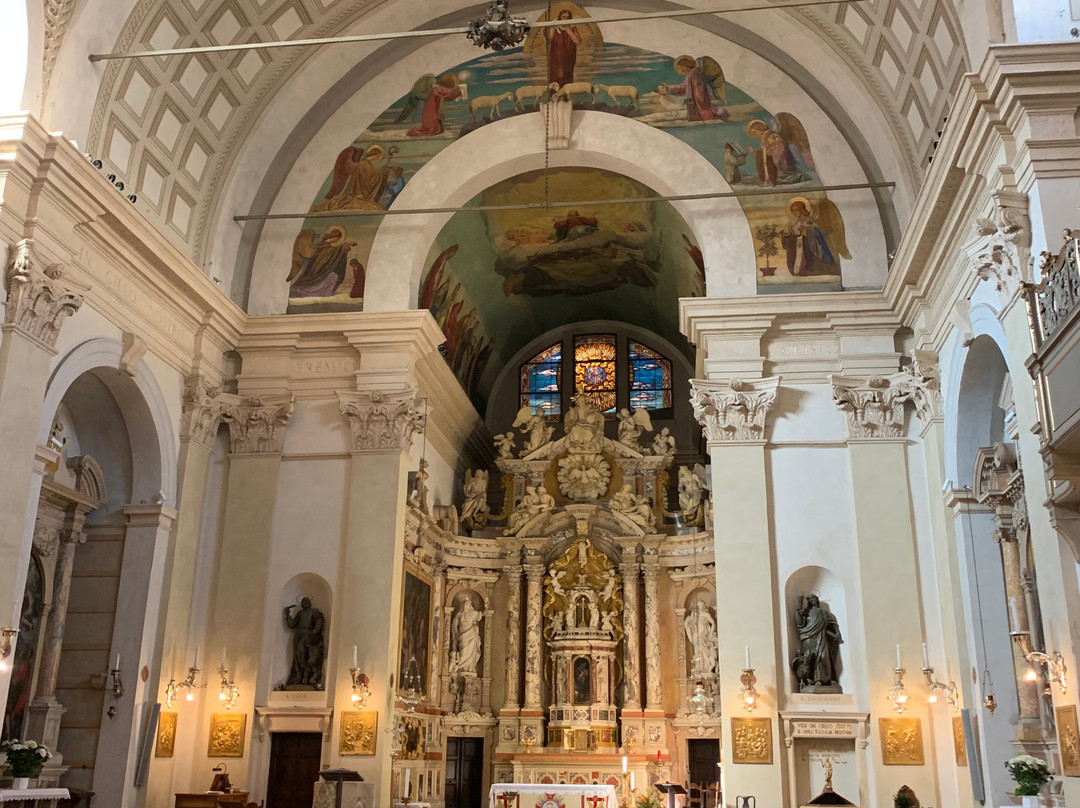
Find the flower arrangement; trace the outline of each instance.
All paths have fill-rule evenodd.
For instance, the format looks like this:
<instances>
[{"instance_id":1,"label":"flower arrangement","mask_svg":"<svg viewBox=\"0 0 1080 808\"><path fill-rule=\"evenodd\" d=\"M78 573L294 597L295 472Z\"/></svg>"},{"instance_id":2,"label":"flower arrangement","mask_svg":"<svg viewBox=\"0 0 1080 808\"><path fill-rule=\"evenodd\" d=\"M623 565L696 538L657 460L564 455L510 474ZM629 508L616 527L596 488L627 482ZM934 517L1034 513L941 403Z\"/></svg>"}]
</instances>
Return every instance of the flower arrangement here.
<instances>
[{"instance_id":1,"label":"flower arrangement","mask_svg":"<svg viewBox=\"0 0 1080 808\"><path fill-rule=\"evenodd\" d=\"M1016 783L1016 788L1015 792L1017 796L1037 796L1052 776L1048 766L1044 760L1028 755L1021 755L1006 761L1005 766Z\"/></svg>"},{"instance_id":2,"label":"flower arrangement","mask_svg":"<svg viewBox=\"0 0 1080 808\"><path fill-rule=\"evenodd\" d=\"M9 739L0 743L0 750L6 753L6 762L13 777L33 777L38 775L45 762L52 757L52 752L46 747L33 740L23 741L16 739Z\"/></svg>"},{"instance_id":3,"label":"flower arrangement","mask_svg":"<svg viewBox=\"0 0 1080 808\"><path fill-rule=\"evenodd\" d=\"M637 808L661 808L661 805L658 799L654 796L650 794L645 794L643 795L639 795L637 801Z\"/></svg>"}]
</instances>

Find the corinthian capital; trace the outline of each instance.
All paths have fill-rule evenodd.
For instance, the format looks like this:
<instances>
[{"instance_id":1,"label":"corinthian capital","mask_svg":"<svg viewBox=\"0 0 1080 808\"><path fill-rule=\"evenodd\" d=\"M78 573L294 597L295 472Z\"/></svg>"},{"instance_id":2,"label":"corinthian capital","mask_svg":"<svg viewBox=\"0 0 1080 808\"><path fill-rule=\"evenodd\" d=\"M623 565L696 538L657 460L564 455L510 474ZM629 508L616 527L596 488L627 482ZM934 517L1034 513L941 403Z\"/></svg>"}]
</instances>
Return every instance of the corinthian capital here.
<instances>
[{"instance_id":1,"label":"corinthian capital","mask_svg":"<svg viewBox=\"0 0 1080 808\"><path fill-rule=\"evenodd\" d=\"M781 377L775 376L746 381L734 378L728 383L696 379L691 380L692 391L691 402L695 417L702 427L706 438L710 442L733 441L763 441L767 415L774 402Z\"/></svg>"},{"instance_id":2,"label":"corinthian capital","mask_svg":"<svg viewBox=\"0 0 1080 808\"><path fill-rule=\"evenodd\" d=\"M378 453L409 451L414 435L422 433L425 425L427 405L410 390L398 391L391 394L385 394L377 390L357 392L338 392L340 412L348 419L352 435L352 451Z\"/></svg>"},{"instance_id":3,"label":"corinthian capital","mask_svg":"<svg viewBox=\"0 0 1080 808\"><path fill-rule=\"evenodd\" d=\"M286 425L293 411L293 397L287 394L278 396L222 396L226 402L222 410L222 418L230 425L231 451L235 454L282 453Z\"/></svg>"},{"instance_id":4,"label":"corinthian capital","mask_svg":"<svg viewBox=\"0 0 1080 808\"><path fill-rule=\"evenodd\" d=\"M205 377L200 374L193 374L186 379L182 396L181 439L194 441L206 447L210 446L216 434L222 418L224 409L227 403L222 397L220 387L207 384Z\"/></svg>"},{"instance_id":5,"label":"corinthian capital","mask_svg":"<svg viewBox=\"0 0 1080 808\"><path fill-rule=\"evenodd\" d=\"M4 318L4 325L17 330L50 350L54 348L61 327L66 318L78 311L83 302L83 295L76 292L71 285L59 282L64 272L58 265L41 267L33 253L31 239L23 239L14 245L12 260L5 275L6 296ZM85 292L85 287L78 291Z\"/></svg>"},{"instance_id":6,"label":"corinthian capital","mask_svg":"<svg viewBox=\"0 0 1080 808\"><path fill-rule=\"evenodd\" d=\"M916 349L912 350L912 365L892 378L894 382L915 406L917 415L923 423L941 419L943 406L942 402L940 369L938 355L931 351Z\"/></svg>"},{"instance_id":7,"label":"corinthian capital","mask_svg":"<svg viewBox=\"0 0 1080 808\"><path fill-rule=\"evenodd\" d=\"M910 394L896 378L902 374L895 374L889 377L872 376L865 380L834 375L830 377L835 405L846 414L849 438L894 438L903 436L904 422L903 406Z\"/></svg>"},{"instance_id":8,"label":"corinthian capital","mask_svg":"<svg viewBox=\"0 0 1080 808\"><path fill-rule=\"evenodd\" d=\"M995 207L994 216L977 220L975 228L978 239L966 249L974 256L976 271L981 279L993 283L1004 305L1017 293L1022 282L1031 281L1030 256L1032 237L1028 208L1028 198L1026 194L1007 191L1000 191L994 194Z\"/></svg>"}]
</instances>

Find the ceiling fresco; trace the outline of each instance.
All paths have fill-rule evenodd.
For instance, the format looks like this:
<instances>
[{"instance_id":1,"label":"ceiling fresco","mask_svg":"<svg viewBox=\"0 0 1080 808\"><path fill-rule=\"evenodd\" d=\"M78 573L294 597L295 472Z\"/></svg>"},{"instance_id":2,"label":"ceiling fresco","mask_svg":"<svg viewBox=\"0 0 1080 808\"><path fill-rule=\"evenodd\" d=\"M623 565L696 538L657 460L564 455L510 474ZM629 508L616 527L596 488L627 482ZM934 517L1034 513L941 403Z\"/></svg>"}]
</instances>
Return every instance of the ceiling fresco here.
<instances>
[{"instance_id":1,"label":"ceiling fresco","mask_svg":"<svg viewBox=\"0 0 1080 808\"><path fill-rule=\"evenodd\" d=\"M524 173L494 185L468 203L478 210L457 212L442 229L430 251L416 306L429 309L445 334L445 358L478 408L482 408L495 375L524 345L538 335L565 324L600 319L622 321L646 327L689 352L689 347L678 330L678 298L704 294L704 267L690 231L670 203L650 201L655 191L630 178L598 169L564 168ZM489 209L540 203L546 188L552 198L577 199L588 197L627 200L619 203L538 208Z\"/></svg>"},{"instance_id":2,"label":"ceiling fresco","mask_svg":"<svg viewBox=\"0 0 1080 808\"><path fill-rule=\"evenodd\" d=\"M325 215L305 219L295 240L291 265L286 272L290 285L289 312L350 310L362 307L366 264L381 217L333 216L334 211L391 209L411 178L452 141L506 117L536 112L539 104L555 94L571 98L574 107L625 116L663 130L694 148L713 164L736 190L777 190L774 194L739 198L746 219L731 226L748 227L755 241L759 291L840 289L842 262L852 258L846 244L842 211L822 193L804 190L824 183L815 165L811 140L798 118L785 110L770 111L726 79L717 54L685 54L676 58L603 40L599 26L589 23L570 27L535 30L520 48L481 56L442 73L418 76L407 94L383 112L337 156L309 210ZM515 280L504 256L499 272L523 294L547 295L546 281L527 273ZM578 5L563 2L550 8L555 19L588 16ZM558 201L599 198L593 188L583 196L549 197Z\"/></svg>"}]
</instances>

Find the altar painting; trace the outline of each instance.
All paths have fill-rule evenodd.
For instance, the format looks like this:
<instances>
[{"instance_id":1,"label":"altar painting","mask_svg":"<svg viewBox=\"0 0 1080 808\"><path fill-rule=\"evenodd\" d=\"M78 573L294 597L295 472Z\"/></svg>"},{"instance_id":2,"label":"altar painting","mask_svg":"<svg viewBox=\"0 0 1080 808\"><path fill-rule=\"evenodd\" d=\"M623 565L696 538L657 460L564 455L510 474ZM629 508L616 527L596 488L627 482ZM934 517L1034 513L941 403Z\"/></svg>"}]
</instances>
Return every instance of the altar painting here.
<instances>
[{"instance_id":1,"label":"altar painting","mask_svg":"<svg viewBox=\"0 0 1080 808\"><path fill-rule=\"evenodd\" d=\"M415 571L406 568L404 575L402 602L401 642L397 684L399 692L408 689L408 680L412 659L416 661L415 672L419 680L419 692L426 693L429 680L431 637L432 593L432 583Z\"/></svg>"},{"instance_id":2,"label":"altar painting","mask_svg":"<svg viewBox=\"0 0 1080 808\"><path fill-rule=\"evenodd\" d=\"M536 112L540 103L561 92L576 108L620 115L662 130L694 148L718 170L735 190L779 189L785 192L765 197L771 214L758 216L783 227L789 217L787 199L822 183L813 155L810 135L798 117L786 110L768 110L725 77L722 53L691 53L675 57L604 40L599 24L574 26L577 43L566 28L533 31L521 47L483 55L441 72L418 75L402 95L327 161L327 176L309 208L325 217L305 219L297 235L289 270L290 312L362 309L367 264L381 216L334 216L337 211L358 210L376 212L392 209L418 170L456 139L506 118ZM758 273L763 285L808 283L797 275ZM588 17L581 7L564 1L549 10L556 17ZM741 198L745 213L750 213L752 199ZM517 266L527 255L521 254L507 266ZM574 199L595 199L595 194Z\"/></svg>"}]
</instances>

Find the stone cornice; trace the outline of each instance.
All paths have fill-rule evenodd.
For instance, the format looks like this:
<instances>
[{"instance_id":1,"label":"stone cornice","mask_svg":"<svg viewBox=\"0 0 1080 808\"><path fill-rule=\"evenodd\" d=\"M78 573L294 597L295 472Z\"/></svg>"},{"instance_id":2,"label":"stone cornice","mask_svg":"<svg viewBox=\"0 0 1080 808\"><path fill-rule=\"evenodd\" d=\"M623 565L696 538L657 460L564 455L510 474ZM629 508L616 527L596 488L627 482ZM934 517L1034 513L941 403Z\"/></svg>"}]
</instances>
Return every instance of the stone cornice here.
<instances>
[{"instance_id":1,"label":"stone cornice","mask_svg":"<svg viewBox=\"0 0 1080 808\"><path fill-rule=\"evenodd\" d=\"M691 403L695 417L701 425L707 442L764 442L766 419L769 411L775 402L780 376L751 380L732 379L727 383L698 379L691 380Z\"/></svg>"},{"instance_id":2,"label":"stone cornice","mask_svg":"<svg viewBox=\"0 0 1080 808\"><path fill-rule=\"evenodd\" d=\"M64 273L58 265L45 265L35 256L32 239L22 239L13 246L10 263L5 272L4 283L6 295L3 326L5 330L13 330L36 342L48 351L53 352L60 329L66 319L77 312L83 303L85 288L62 280Z\"/></svg>"},{"instance_id":3,"label":"stone cornice","mask_svg":"<svg viewBox=\"0 0 1080 808\"><path fill-rule=\"evenodd\" d=\"M414 435L423 434L426 417L426 404L412 391L396 391L391 394L373 390L367 391L338 393L339 409L348 422L351 430L351 452L356 453L376 453L409 452Z\"/></svg>"}]
</instances>

